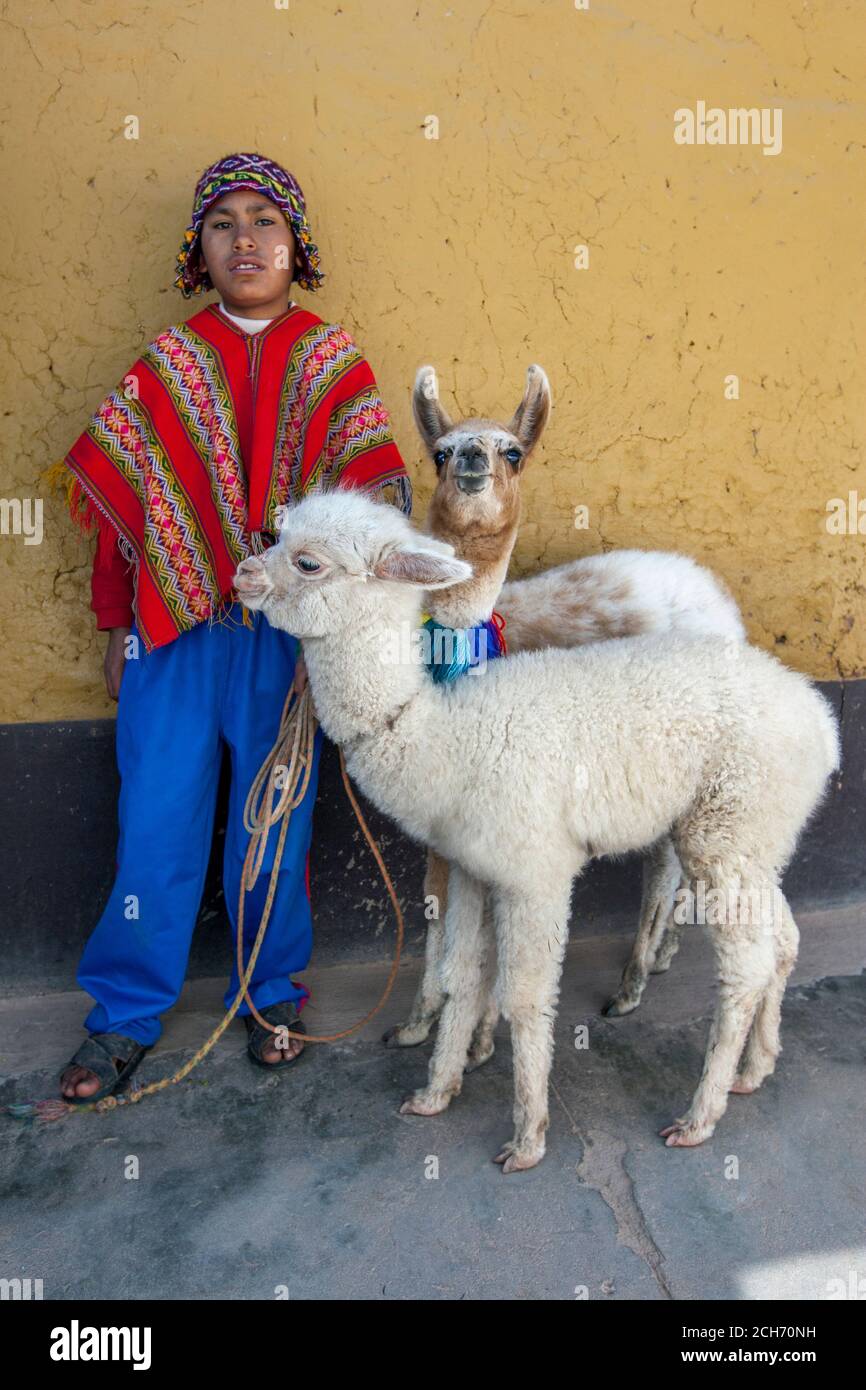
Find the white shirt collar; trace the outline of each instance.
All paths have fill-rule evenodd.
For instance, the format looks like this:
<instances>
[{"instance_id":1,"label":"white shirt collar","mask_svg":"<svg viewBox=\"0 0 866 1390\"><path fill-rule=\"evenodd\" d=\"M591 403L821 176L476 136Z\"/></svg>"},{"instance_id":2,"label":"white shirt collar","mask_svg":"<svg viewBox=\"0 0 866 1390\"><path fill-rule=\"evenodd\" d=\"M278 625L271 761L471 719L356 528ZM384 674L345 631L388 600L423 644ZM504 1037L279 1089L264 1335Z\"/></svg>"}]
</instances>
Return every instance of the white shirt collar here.
<instances>
[{"instance_id":1,"label":"white shirt collar","mask_svg":"<svg viewBox=\"0 0 866 1390\"><path fill-rule=\"evenodd\" d=\"M219 308L231 321L244 331L253 335L261 331L274 321L274 318L264 319L254 319L238 316L229 312L221 301ZM294 302L290 300L287 308L295 307Z\"/></svg>"}]
</instances>

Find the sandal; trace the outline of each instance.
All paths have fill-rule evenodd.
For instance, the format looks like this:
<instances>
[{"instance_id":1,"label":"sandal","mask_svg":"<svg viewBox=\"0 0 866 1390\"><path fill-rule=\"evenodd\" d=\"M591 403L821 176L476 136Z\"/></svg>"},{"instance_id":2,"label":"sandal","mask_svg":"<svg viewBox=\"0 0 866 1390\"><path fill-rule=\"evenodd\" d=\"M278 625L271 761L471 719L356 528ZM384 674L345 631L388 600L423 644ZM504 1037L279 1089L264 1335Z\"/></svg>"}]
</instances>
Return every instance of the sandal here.
<instances>
[{"instance_id":1,"label":"sandal","mask_svg":"<svg viewBox=\"0 0 866 1390\"><path fill-rule=\"evenodd\" d=\"M76 1065L91 1071L103 1085L98 1091L86 1096L67 1096L61 1091L61 1098L69 1104L87 1104L101 1100L120 1088L123 1083L130 1078L150 1048L127 1036L114 1033L91 1034L79 1048L65 1070ZM115 1064L115 1058L123 1064L119 1070Z\"/></svg>"},{"instance_id":2,"label":"sandal","mask_svg":"<svg viewBox=\"0 0 866 1390\"><path fill-rule=\"evenodd\" d=\"M252 1015L245 1015L244 1020L248 1035L248 1055L253 1062L272 1071L277 1070L289 1064L293 1064L309 1049L303 1048L301 1052L291 1056L287 1053L279 1062L266 1062L262 1056L265 1045L274 1038L274 1034L260 1025ZM262 1017L276 1027L286 1026L293 1032L302 1033L306 1031L300 1019L299 1011L294 1001L283 1001L259 1010Z\"/></svg>"}]
</instances>

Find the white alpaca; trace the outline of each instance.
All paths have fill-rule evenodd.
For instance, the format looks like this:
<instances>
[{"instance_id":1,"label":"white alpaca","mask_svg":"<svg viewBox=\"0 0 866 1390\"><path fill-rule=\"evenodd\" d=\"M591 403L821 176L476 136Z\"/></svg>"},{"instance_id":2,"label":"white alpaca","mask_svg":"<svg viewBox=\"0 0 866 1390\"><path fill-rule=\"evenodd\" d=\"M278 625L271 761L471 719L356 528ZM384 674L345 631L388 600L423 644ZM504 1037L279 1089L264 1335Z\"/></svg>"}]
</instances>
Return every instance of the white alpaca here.
<instances>
[{"instance_id":1,"label":"white alpaca","mask_svg":"<svg viewBox=\"0 0 866 1390\"><path fill-rule=\"evenodd\" d=\"M511 1027L515 1080L514 1135L497 1156L507 1172L535 1165L544 1154L553 1028L573 880L592 856L644 849L670 831L689 882L721 895L727 909L710 922L721 984L702 1077L687 1114L663 1131L669 1145L695 1145L711 1135L732 1089L753 1090L775 1067L783 986L796 958L798 932L778 879L838 760L838 735L830 708L810 682L747 644L706 639L639 637L579 648L525 653L489 664L483 676L436 687L418 661L400 658L408 635L417 632L422 593L467 579L470 570L444 543L419 535L402 514L357 492L314 496L285 513L278 546L241 564L235 579L240 597L276 625L302 638L316 710L326 734L344 747L348 769L366 795L414 838L433 847L453 864L446 924L446 1001L426 1087L404 1104L404 1111L425 1114L441 1112L461 1089L469 1045L487 998L491 962L496 956L496 999ZM497 945L494 953L481 908L484 886L490 890Z\"/></svg>"}]
</instances>

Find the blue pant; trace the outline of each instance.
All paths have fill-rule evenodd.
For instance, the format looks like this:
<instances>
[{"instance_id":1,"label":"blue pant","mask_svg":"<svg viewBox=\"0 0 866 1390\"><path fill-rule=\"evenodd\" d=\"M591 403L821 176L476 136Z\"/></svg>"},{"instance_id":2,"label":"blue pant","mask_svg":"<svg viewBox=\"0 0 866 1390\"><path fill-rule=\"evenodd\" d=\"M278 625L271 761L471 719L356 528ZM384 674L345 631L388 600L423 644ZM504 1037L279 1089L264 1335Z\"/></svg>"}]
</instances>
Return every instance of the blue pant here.
<instances>
[{"instance_id":1,"label":"blue pant","mask_svg":"<svg viewBox=\"0 0 866 1390\"><path fill-rule=\"evenodd\" d=\"M252 781L275 740L286 695L293 679L298 639L271 627L261 613L252 614L253 630L242 625L237 603L220 623L202 623L148 654L139 639L139 656L126 662L121 683L116 730L117 761L121 779L117 876L107 905L85 948L76 979L97 1003L84 1022L90 1032L116 1032L152 1045L161 1033L160 1015L175 1003L183 984L211 848L223 740L231 752L231 789L223 863L223 887L234 939L241 871L249 840L243 826L243 808ZM290 976L308 965L313 940L306 868L323 734L317 730L313 773L304 801L291 815L271 916L249 989L258 1010L283 1000L302 1001L308 992ZM256 884L244 903L245 961L249 957L268 890L279 825L270 833L267 853ZM236 962L225 998L227 1008L237 996L239 984ZM238 1014L250 1013L245 1001Z\"/></svg>"}]
</instances>

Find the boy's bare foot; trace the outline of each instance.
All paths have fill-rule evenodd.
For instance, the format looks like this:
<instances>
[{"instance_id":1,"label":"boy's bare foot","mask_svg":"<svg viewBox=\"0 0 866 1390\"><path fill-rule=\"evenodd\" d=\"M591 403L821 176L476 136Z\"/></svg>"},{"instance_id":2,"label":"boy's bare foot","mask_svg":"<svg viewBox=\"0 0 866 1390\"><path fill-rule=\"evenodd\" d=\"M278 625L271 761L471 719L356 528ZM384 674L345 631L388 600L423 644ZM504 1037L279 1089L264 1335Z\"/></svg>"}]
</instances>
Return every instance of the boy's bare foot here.
<instances>
[{"instance_id":1,"label":"boy's bare foot","mask_svg":"<svg viewBox=\"0 0 866 1390\"><path fill-rule=\"evenodd\" d=\"M88 1097L100 1088L101 1083L94 1073L78 1065L70 1065L63 1072L60 1079L61 1092L65 1098ZM113 1059L116 1067L119 1059Z\"/></svg>"},{"instance_id":2,"label":"boy's bare foot","mask_svg":"<svg viewBox=\"0 0 866 1390\"><path fill-rule=\"evenodd\" d=\"M274 1034L268 1039L262 1046L260 1050L261 1059L268 1065L276 1065L293 1060L304 1048L303 1042L293 1037L289 1037L284 1048L277 1047Z\"/></svg>"},{"instance_id":3,"label":"boy's bare foot","mask_svg":"<svg viewBox=\"0 0 866 1390\"><path fill-rule=\"evenodd\" d=\"M59 1078L62 1097L74 1103L94 1098L101 1099L109 1095L130 1077L150 1048L127 1036L114 1033L89 1034Z\"/></svg>"},{"instance_id":4,"label":"boy's bare foot","mask_svg":"<svg viewBox=\"0 0 866 1390\"><path fill-rule=\"evenodd\" d=\"M261 1017L279 1032L275 1033L259 1025L252 1016L245 1016L244 1021L248 1035L248 1053L252 1061L260 1065L275 1067L291 1064L306 1048L301 1039L286 1035L285 1029L295 1033L303 1033L305 1029L299 1018L299 1012L295 1003L291 1001L284 1001L260 1009Z\"/></svg>"}]
</instances>

